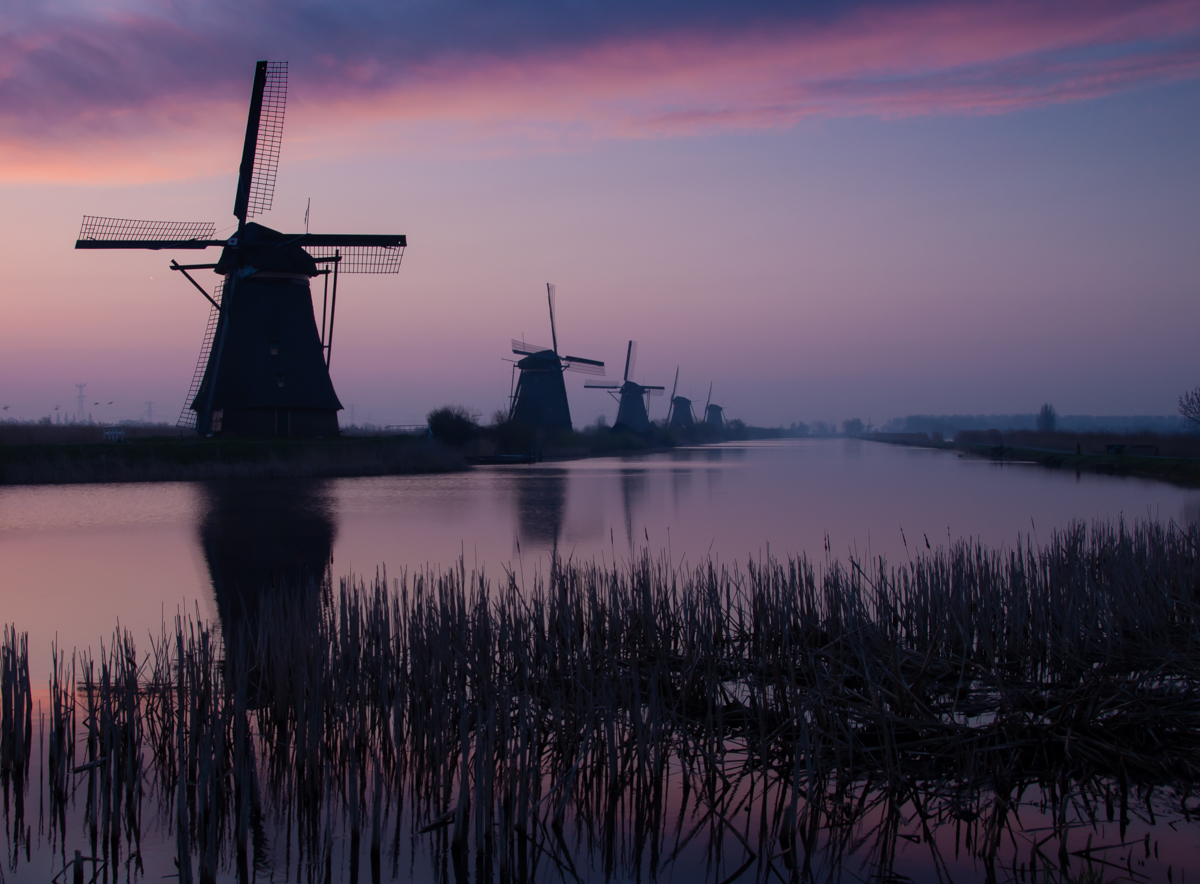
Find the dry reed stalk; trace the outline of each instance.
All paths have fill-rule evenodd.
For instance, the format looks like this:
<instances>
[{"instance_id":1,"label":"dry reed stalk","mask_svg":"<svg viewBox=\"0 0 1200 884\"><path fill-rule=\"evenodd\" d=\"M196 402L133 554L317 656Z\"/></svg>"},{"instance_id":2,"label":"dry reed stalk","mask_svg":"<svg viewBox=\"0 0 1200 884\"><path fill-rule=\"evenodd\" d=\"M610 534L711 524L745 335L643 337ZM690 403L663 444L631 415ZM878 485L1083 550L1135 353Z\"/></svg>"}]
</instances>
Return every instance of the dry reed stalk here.
<instances>
[{"instance_id":1,"label":"dry reed stalk","mask_svg":"<svg viewBox=\"0 0 1200 884\"><path fill-rule=\"evenodd\" d=\"M1060 531L1046 544L998 551L967 543L919 555L905 565L833 561L819 571L805 559L751 561L743 568L681 571L645 555L618 568L558 561L526 587L510 572L497 585L460 567L332 585L328 580L264 591L255 620L227 625L224 635L182 615L139 664L132 642L120 635L98 659L80 656L86 727L89 826L115 864L122 839L136 853L145 791L174 822L181 879L190 880L192 851L203 883L231 862L247 881L252 829L268 814L298 847L296 875L331 879L338 834L349 831L350 877L356 879L363 823L370 825L371 880L379 880L385 818L394 807L393 874L397 871L402 815L417 840L462 872L473 848L477 877L527 880L548 866L571 878L579 849L598 857L607 877L669 868L686 850L702 851L713 877L811 875L841 868L847 856L864 855L876 875L891 874L904 827L917 820L935 866L947 868L931 832L951 824L983 865L998 867L1023 794L1033 785L1050 799L1059 841L1036 855L1044 871L1067 869L1066 832L1072 816L1119 805L1123 833L1139 786L1191 788L1200 759L1200 529L1116 524ZM56 650L49 729L51 817L62 834L74 743L74 678Z\"/></svg>"}]
</instances>

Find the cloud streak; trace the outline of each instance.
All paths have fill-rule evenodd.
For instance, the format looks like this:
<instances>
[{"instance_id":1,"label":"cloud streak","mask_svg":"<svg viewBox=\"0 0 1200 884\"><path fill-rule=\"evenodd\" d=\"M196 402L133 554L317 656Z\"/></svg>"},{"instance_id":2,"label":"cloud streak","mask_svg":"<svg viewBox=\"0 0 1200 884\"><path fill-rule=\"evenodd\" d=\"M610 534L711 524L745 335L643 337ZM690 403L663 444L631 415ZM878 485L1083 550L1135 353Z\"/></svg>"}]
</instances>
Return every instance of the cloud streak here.
<instances>
[{"instance_id":1,"label":"cloud streak","mask_svg":"<svg viewBox=\"0 0 1200 884\"><path fill-rule=\"evenodd\" d=\"M172 177L182 156L191 170L207 171L244 114L252 61L257 57L286 58L293 62L289 129L316 141L336 116L339 131L381 132L398 125L460 143L482 140L522 150L616 138L652 138L790 126L808 117L994 114L1200 77L1200 2L1185 0L983 3L876 3L845 9L817 5L798 17L787 6L665 3L574 6L527 0L502 7L472 2L398 4L273 2L188 4L159 2L55 8L17 3L0 17L0 174L10 178Z\"/></svg>"}]
</instances>

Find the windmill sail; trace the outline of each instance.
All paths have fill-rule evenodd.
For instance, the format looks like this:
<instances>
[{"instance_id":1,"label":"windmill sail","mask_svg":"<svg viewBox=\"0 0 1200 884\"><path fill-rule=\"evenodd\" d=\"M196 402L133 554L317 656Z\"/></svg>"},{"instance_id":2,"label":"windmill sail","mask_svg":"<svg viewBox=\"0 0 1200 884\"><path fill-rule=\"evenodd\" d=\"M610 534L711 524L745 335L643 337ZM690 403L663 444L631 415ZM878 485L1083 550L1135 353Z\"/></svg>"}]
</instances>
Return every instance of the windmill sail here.
<instances>
[{"instance_id":1,"label":"windmill sail","mask_svg":"<svg viewBox=\"0 0 1200 884\"><path fill-rule=\"evenodd\" d=\"M151 221L124 219L85 215L75 245L77 249L156 249L171 248L202 249L226 243L215 239L215 224L211 222L195 222Z\"/></svg>"},{"instance_id":2,"label":"windmill sail","mask_svg":"<svg viewBox=\"0 0 1200 884\"><path fill-rule=\"evenodd\" d=\"M604 362L566 355L561 358L564 370L579 373L600 376L605 374Z\"/></svg>"},{"instance_id":3,"label":"windmill sail","mask_svg":"<svg viewBox=\"0 0 1200 884\"><path fill-rule=\"evenodd\" d=\"M318 261L334 258L336 254L340 259L338 266L339 273L372 274L399 273L405 247L404 238L400 237L401 243L396 245L350 245L346 246L320 245L303 245L305 251Z\"/></svg>"},{"instance_id":4,"label":"windmill sail","mask_svg":"<svg viewBox=\"0 0 1200 884\"><path fill-rule=\"evenodd\" d=\"M256 66L234 211L240 222L271 209L284 123L287 83L287 62L259 61Z\"/></svg>"},{"instance_id":5,"label":"windmill sail","mask_svg":"<svg viewBox=\"0 0 1200 884\"><path fill-rule=\"evenodd\" d=\"M272 209L273 197L282 140L286 103L288 62L267 62L252 174L247 211L249 218Z\"/></svg>"},{"instance_id":6,"label":"windmill sail","mask_svg":"<svg viewBox=\"0 0 1200 884\"><path fill-rule=\"evenodd\" d=\"M512 353L520 355L531 355L542 352L553 352L551 348L545 347L535 344L528 343L522 340L516 339L512 339Z\"/></svg>"},{"instance_id":7,"label":"windmill sail","mask_svg":"<svg viewBox=\"0 0 1200 884\"><path fill-rule=\"evenodd\" d=\"M220 317L220 310L225 280L221 280L215 288L212 297L213 302L206 327L199 356L186 399L176 426L180 428L196 429L198 413L190 407L197 395L202 382Z\"/></svg>"}]
</instances>

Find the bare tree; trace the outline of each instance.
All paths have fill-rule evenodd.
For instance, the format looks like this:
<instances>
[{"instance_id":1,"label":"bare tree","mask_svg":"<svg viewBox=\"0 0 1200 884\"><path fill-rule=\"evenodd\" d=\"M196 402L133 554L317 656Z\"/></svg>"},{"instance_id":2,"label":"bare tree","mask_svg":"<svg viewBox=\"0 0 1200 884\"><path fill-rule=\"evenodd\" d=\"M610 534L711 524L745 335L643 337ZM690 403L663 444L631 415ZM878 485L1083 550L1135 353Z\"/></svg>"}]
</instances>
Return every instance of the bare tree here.
<instances>
[{"instance_id":1,"label":"bare tree","mask_svg":"<svg viewBox=\"0 0 1200 884\"><path fill-rule=\"evenodd\" d=\"M1179 412L1190 426L1195 427L1200 427L1200 387L1187 392L1180 396L1178 402Z\"/></svg>"},{"instance_id":2,"label":"bare tree","mask_svg":"<svg viewBox=\"0 0 1200 884\"><path fill-rule=\"evenodd\" d=\"M1045 403L1038 414L1036 420L1037 431L1044 433L1051 433L1055 432L1057 425L1057 414L1053 406L1049 403Z\"/></svg>"}]
</instances>

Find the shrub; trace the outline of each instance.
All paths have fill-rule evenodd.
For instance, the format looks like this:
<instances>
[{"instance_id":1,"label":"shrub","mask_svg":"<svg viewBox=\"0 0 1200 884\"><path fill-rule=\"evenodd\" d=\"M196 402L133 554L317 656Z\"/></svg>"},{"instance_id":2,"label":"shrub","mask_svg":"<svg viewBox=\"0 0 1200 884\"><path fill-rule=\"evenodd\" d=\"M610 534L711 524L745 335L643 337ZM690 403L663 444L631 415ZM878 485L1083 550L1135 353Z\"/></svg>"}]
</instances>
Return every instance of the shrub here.
<instances>
[{"instance_id":1,"label":"shrub","mask_svg":"<svg viewBox=\"0 0 1200 884\"><path fill-rule=\"evenodd\" d=\"M480 429L477 417L461 406L446 406L427 413L427 420L432 436L447 445L458 446L464 445L473 440L479 435Z\"/></svg>"}]
</instances>

